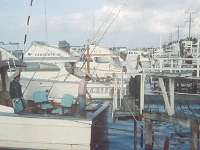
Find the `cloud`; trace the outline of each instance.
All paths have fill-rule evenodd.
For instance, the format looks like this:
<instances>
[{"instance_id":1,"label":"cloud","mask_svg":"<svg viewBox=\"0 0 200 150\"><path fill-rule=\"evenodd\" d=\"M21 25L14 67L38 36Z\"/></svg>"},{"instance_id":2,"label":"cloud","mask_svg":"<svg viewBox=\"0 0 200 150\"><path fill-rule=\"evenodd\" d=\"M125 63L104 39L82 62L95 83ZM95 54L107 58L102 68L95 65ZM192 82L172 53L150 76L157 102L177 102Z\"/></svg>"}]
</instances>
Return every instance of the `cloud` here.
<instances>
[{"instance_id":1,"label":"cloud","mask_svg":"<svg viewBox=\"0 0 200 150\"><path fill-rule=\"evenodd\" d=\"M95 5L86 6L89 4L85 3L84 9L77 9L81 6L76 5L76 7L72 5L66 9L59 8L58 11L49 6L47 13L47 32L51 41L56 41L59 39L65 39L69 40L79 46L80 38L84 43L86 38L92 38L100 27L100 31L96 38L103 36L102 44L108 44L112 45L112 41L118 39L117 44L125 45L132 42L128 41L130 38L134 39L134 43L138 43L143 39L153 42L153 38L163 34L167 40L170 33L177 34L177 26L184 26L180 28L180 33L184 36L188 36L188 23L186 18L189 18L189 14L185 13L191 11L200 10L200 1L180 0L167 1L165 0L145 0L141 1L135 0L129 0L126 6L121 10L123 5L126 0L100 0L100 2L95 2ZM32 14L30 20L29 29L29 33L34 39L29 38L29 40L37 40L38 38L45 39L46 26L44 13L40 10L42 6L35 6L39 3L34 3ZM1 32L5 32L2 30L8 30L14 32L15 29L20 30L23 35L26 28L27 11L24 13L17 12L13 13L10 20L3 24ZM199 28L200 18L199 14L193 14L194 22L192 22L192 26L191 33L197 35L200 29ZM2 11L0 14L1 20L6 20L4 16L8 16L10 14ZM103 37L104 32L108 29L107 33ZM67 2L63 0L63 4L67 4ZM141 46L145 42L141 42ZM62 5L66 7L69 5ZM100 26L104 23L103 27ZM120 2L117 6L117 2ZM16 10L22 10L21 8ZM119 13L119 16L115 16ZM20 23L16 22L20 20ZM149 44L149 42L145 43Z\"/></svg>"}]
</instances>

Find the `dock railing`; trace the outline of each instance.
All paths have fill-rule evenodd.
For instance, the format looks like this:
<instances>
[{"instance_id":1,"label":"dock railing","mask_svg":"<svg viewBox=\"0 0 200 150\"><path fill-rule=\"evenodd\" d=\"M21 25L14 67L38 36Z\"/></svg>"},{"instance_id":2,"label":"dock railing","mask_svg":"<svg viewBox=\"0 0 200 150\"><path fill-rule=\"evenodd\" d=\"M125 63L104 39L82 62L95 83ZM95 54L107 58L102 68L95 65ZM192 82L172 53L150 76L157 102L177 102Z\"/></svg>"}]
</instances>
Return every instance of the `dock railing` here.
<instances>
[{"instance_id":1,"label":"dock railing","mask_svg":"<svg viewBox=\"0 0 200 150\"><path fill-rule=\"evenodd\" d=\"M143 73L136 73L138 74L130 73L117 73L113 74L114 93L113 96L113 114L116 109L118 109L118 107L122 107L122 103L121 101L124 97L125 96L127 91L126 86L124 86L124 76L132 76L139 75L141 76L140 97L140 113L141 115L144 108L144 100L145 78L147 75L151 77L155 77L158 78L158 83L159 83L164 100L168 115L172 116L174 113L174 87L175 79L178 78L194 80L198 80L200 81L199 73L200 69L199 67L200 61L196 58L178 58L174 59L170 58L159 58L161 59L157 59L158 63L158 65L151 66L151 68L143 68ZM188 65L187 67L183 67L184 65L183 61L187 61L185 60L192 60L194 63L196 60L196 67L191 67L191 64L186 64ZM169 93L167 90L165 85L164 78L169 78ZM170 64L170 67L164 64ZM118 99L120 98L119 103L118 105ZM165 60L169 62L170 63L166 63ZM196 72L196 74L193 73ZM118 92L119 90L120 94Z\"/></svg>"},{"instance_id":2,"label":"dock railing","mask_svg":"<svg viewBox=\"0 0 200 150\"><path fill-rule=\"evenodd\" d=\"M197 57L195 58L155 58L150 61L150 68L143 68L143 69L151 71L158 71L160 72L167 71L171 73L174 72L186 71L190 71L195 73L194 76L199 77L199 73L200 69L199 67L200 63L200 59ZM193 64L189 64L186 62L191 61L192 63Z\"/></svg>"},{"instance_id":3,"label":"dock railing","mask_svg":"<svg viewBox=\"0 0 200 150\"><path fill-rule=\"evenodd\" d=\"M113 101L113 105L112 114L113 115L115 110L119 107L122 107L122 100L127 93L127 91L128 91L124 85L125 84L123 76L129 76L134 75L132 76L138 75L142 76L141 77L140 96L140 114L142 114L142 110L144 109L144 83L146 74L144 73L139 73L135 74L131 73L115 73L117 74L113 74L113 80L114 78L113 82L114 86ZM118 103L118 98L119 100L119 106ZM119 79L121 80L118 80Z\"/></svg>"}]
</instances>

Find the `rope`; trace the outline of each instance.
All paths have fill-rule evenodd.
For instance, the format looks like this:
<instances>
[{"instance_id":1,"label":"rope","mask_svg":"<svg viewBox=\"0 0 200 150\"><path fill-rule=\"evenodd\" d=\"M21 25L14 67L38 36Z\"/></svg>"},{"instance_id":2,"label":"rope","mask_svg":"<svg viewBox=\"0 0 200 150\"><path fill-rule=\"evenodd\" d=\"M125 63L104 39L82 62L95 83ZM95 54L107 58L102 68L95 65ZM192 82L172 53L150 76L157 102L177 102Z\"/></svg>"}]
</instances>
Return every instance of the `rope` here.
<instances>
[{"instance_id":1,"label":"rope","mask_svg":"<svg viewBox=\"0 0 200 150\"><path fill-rule=\"evenodd\" d=\"M6 17L6 19L0 26L0 28L4 25L14 12L18 5L20 4L22 0L20 0L20 2L18 2L13 10L9 15L10 16Z\"/></svg>"},{"instance_id":2,"label":"rope","mask_svg":"<svg viewBox=\"0 0 200 150\"><path fill-rule=\"evenodd\" d=\"M126 0L122 7L121 8L111 22L103 34L100 38L97 44L99 44L99 43L105 35L106 34L108 30L111 26L115 20L118 16L121 11L125 6L127 4L128 0ZM96 47L96 44L95 46L91 52L90 54L93 52Z\"/></svg>"},{"instance_id":3,"label":"rope","mask_svg":"<svg viewBox=\"0 0 200 150\"><path fill-rule=\"evenodd\" d=\"M117 5L118 5L120 1L121 1L123 0L118 0L117 4L116 4L110 12L101 25L97 31L94 35L92 39L91 39L89 43L91 43L99 32L100 30L108 19L112 13L115 9Z\"/></svg>"},{"instance_id":4,"label":"rope","mask_svg":"<svg viewBox=\"0 0 200 150\"><path fill-rule=\"evenodd\" d=\"M60 73L60 72L65 64L65 62L60 69L60 70L57 75L55 79L52 84L52 85L49 90L48 93L47 97L48 97L51 90L56 81L56 79Z\"/></svg>"},{"instance_id":5,"label":"rope","mask_svg":"<svg viewBox=\"0 0 200 150\"><path fill-rule=\"evenodd\" d=\"M109 17L112 13L117 5L115 5L106 18L97 31L93 37L89 42L88 44L90 44L94 39L101 29L105 23L108 19ZM64 80L65 82L66 80L70 74L69 72ZM74 68L78 61L74 64L74 65L70 71L70 73L73 68ZM96 44L95 46L90 54L93 52L96 47ZM84 55L84 54L86 50L86 49L82 52L84 53L80 56ZM118 4L119 2L121 0L118 0ZM98 44L100 41L99 39Z\"/></svg>"},{"instance_id":6,"label":"rope","mask_svg":"<svg viewBox=\"0 0 200 150\"><path fill-rule=\"evenodd\" d=\"M192 4L184 11L187 12L196 1L197 0L194 0Z\"/></svg>"},{"instance_id":7,"label":"rope","mask_svg":"<svg viewBox=\"0 0 200 150\"><path fill-rule=\"evenodd\" d=\"M128 0L126 0L122 7L121 8L115 16L107 28L103 34L100 38L99 40L93 49L90 53L89 55L94 51L97 45L98 43L99 45L99 43L105 35L106 34L108 30L111 26L115 20L118 16L121 11L125 6L127 4ZM92 76L94 73L93 71L93 73Z\"/></svg>"},{"instance_id":8,"label":"rope","mask_svg":"<svg viewBox=\"0 0 200 150\"><path fill-rule=\"evenodd\" d=\"M154 17L163 13L164 12L160 12L158 13L153 15L140 20L137 20L137 21L122 27L108 33L105 35L108 35L116 31L116 30L120 30L127 27L139 22L143 21L150 18ZM97 37L100 38L102 37Z\"/></svg>"},{"instance_id":9,"label":"rope","mask_svg":"<svg viewBox=\"0 0 200 150\"><path fill-rule=\"evenodd\" d=\"M44 59L46 55L45 55L40 63L38 67L34 73L31 79L28 84L23 93L24 94L29 85L33 78L36 72L39 68L41 63ZM114 9L115 7L113 9L105 20L102 24L99 29L96 33L92 39L93 40L102 27L105 23L108 18ZM71 69L67 75L67 76L64 81L66 81L66 80L70 74L70 73L75 66L75 64L79 61L77 61ZM57 76L54 81L51 87L50 88L49 93L47 94L49 94L52 88L52 87L54 84L56 80L56 79L58 76ZM32 3L31 1L31 5L32 7ZM25 38L26 40L26 36L25 34ZM48 50L46 54L47 54L49 50ZM58 75L59 75L60 71L59 71ZM84 50L83 54L85 52Z\"/></svg>"},{"instance_id":10,"label":"rope","mask_svg":"<svg viewBox=\"0 0 200 150\"><path fill-rule=\"evenodd\" d=\"M24 94L31 82L36 73L40 66L40 65L43 61L46 56L46 55L49 51L49 49L48 49L45 55L42 59L39 64L32 77L29 81L23 93Z\"/></svg>"},{"instance_id":11,"label":"rope","mask_svg":"<svg viewBox=\"0 0 200 150\"><path fill-rule=\"evenodd\" d=\"M124 8L122 15L120 25L119 25L121 29L122 22L124 15L125 10ZM118 37L119 37L120 30L118 30L118 34L116 39L116 43L118 41Z\"/></svg>"}]
</instances>

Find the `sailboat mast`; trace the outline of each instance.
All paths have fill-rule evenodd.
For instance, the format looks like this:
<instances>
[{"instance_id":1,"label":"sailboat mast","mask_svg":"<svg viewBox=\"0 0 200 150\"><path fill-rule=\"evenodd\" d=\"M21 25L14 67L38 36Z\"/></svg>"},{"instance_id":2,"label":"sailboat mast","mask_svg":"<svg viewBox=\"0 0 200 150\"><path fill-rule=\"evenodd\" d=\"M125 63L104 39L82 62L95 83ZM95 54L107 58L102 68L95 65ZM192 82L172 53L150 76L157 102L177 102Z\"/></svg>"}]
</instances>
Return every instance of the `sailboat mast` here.
<instances>
[{"instance_id":1,"label":"sailboat mast","mask_svg":"<svg viewBox=\"0 0 200 150\"><path fill-rule=\"evenodd\" d=\"M87 59L87 70L89 74L90 72L90 60L89 47L89 40L87 38L87 45L86 49L87 53L86 57Z\"/></svg>"}]
</instances>

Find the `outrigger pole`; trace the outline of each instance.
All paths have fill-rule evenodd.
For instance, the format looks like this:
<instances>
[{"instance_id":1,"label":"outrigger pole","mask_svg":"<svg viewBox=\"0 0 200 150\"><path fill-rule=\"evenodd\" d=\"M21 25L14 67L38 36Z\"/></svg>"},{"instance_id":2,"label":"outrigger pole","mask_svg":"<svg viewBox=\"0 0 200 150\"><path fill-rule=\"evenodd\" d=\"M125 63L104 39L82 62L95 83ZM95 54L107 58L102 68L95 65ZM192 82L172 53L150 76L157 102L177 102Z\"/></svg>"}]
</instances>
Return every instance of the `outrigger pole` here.
<instances>
[{"instance_id":1,"label":"outrigger pole","mask_svg":"<svg viewBox=\"0 0 200 150\"><path fill-rule=\"evenodd\" d=\"M89 47L89 39L87 39L87 45L86 49L87 53L86 57L87 59L87 70L89 74L90 72L90 60Z\"/></svg>"},{"instance_id":2,"label":"outrigger pole","mask_svg":"<svg viewBox=\"0 0 200 150\"><path fill-rule=\"evenodd\" d=\"M22 61L24 56L25 50L26 38L27 38L28 28L30 18L32 7L33 0L31 0L30 7L29 15L27 20L27 24L26 33L24 39L24 46L22 56Z\"/></svg>"}]
</instances>

